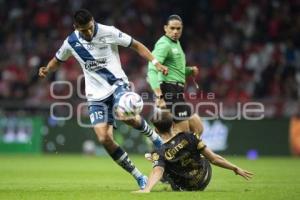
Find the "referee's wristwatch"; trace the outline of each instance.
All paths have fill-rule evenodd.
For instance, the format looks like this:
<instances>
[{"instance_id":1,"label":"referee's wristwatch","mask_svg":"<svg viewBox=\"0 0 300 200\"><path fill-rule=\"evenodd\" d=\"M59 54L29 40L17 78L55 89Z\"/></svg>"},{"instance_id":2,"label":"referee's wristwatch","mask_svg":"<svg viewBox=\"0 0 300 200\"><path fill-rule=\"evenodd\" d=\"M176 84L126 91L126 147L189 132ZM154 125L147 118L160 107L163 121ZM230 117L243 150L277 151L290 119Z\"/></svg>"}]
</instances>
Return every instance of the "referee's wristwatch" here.
<instances>
[{"instance_id":1,"label":"referee's wristwatch","mask_svg":"<svg viewBox=\"0 0 300 200\"><path fill-rule=\"evenodd\" d=\"M155 95L156 98L159 99L163 99L163 94L159 95Z\"/></svg>"}]
</instances>

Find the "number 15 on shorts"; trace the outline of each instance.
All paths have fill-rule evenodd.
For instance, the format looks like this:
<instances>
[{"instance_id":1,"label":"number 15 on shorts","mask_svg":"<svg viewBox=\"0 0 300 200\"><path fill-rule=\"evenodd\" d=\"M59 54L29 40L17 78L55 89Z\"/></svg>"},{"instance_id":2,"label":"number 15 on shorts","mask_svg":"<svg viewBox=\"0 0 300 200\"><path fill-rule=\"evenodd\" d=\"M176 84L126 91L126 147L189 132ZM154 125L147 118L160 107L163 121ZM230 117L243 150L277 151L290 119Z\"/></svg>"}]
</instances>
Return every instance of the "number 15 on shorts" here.
<instances>
[{"instance_id":1,"label":"number 15 on shorts","mask_svg":"<svg viewBox=\"0 0 300 200\"><path fill-rule=\"evenodd\" d=\"M92 123L96 120L99 121L97 120L102 120L104 116L103 115L103 111L96 111L90 114L90 116L91 123Z\"/></svg>"}]
</instances>

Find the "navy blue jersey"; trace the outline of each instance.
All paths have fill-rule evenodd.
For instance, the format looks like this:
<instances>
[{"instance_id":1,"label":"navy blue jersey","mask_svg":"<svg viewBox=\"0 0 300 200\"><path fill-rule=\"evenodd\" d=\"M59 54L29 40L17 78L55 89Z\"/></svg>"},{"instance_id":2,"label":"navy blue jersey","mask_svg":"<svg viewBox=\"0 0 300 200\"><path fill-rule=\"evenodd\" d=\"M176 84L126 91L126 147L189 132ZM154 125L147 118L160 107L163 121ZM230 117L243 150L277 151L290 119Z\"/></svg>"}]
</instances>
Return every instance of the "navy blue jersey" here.
<instances>
[{"instance_id":1,"label":"navy blue jersey","mask_svg":"<svg viewBox=\"0 0 300 200\"><path fill-rule=\"evenodd\" d=\"M200 190L205 188L208 183L210 179L211 173L211 167L207 159L204 158L201 154L201 152L206 146L200 138L196 134L185 132L183 132L178 134L165 143L162 148L159 149L152 153L152 158L154 167L159 165L165 169L164 176L165 179L170 182L171 185L174 190Z\"/></svg>"}]
</instances>

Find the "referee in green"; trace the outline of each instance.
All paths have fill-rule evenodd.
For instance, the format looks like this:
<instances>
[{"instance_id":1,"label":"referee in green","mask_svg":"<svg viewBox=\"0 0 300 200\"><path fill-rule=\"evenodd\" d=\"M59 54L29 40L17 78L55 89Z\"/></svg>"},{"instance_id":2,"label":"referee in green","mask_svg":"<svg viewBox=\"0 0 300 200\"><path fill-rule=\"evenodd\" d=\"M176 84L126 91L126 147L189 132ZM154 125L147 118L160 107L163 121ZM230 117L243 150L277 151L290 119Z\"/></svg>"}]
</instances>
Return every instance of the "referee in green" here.
<instances>
[{"instance_id":1,"label":"referee in green","mask_svg":"<svg viewBox=\"0 0 300 200\"><path fill-rule=\"evenodd\" d=\"M148 69L147 80L156 97L156 105L159 107L165 107L172 112L175 124L174 131L176 133L184 131L191 131L200 134L202 133L203 129L202 123L200 117L196 114L191 113L191 109L190 105L185 103L184 94L185 78L190 75L196 76L199 72L197 66L186 66L185 54L182 49L179 40L182 34L183 24L182 19L177 15L170 15L168 18L164 27L165 34L156 43L152 54L157 58L148 64ZM169 70L167 75L164 75L158 71L154 65L159 62L168 67Z\"/></svg>"}]
</instances>

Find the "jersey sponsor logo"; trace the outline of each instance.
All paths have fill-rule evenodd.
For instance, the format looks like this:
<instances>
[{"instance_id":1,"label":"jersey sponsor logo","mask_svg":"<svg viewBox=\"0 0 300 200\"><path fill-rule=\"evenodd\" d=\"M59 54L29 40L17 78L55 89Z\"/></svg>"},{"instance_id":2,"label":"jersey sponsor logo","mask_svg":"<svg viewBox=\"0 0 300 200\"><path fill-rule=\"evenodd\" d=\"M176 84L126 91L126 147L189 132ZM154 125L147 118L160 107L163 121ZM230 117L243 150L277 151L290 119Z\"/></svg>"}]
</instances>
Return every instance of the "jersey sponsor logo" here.
<instances>
[{"instance_id":1,"label":"jersey sponsor logo","mask_svg":"<svg viewBox=\"0 0 300 200\"><path fill-rule=\"evenodd\" d=\"M186 140L182 140L181 142L174 147L166 150L165 152L165 156L167 160L170 160L174 158L177 153L187 145L188 145L188 141Z\"/></svg>"},{"instance_id":2,"label":"jersey sponsor logo","mask_svg":"<svg viewBox=\"0 0 300 200\"><path fill-rule=\"evenodd\" d=\"M85 63L85 69L89 71L96 71L100 69L105 68L107 65L107 59L105 58L101 58L103 59L93 60L87 60Z\"/></svg>"},{"instance_id":3,"label":"jersey sponsor logo","mask_svg":"<svg viewBox=\"0 0 300 200\"><path fill-rule=\"evenodd\" d=\"M99 49L102 50L108 49L108 48L107 44L106 46L100 46Z\"/></svg>"}]
</instances>

